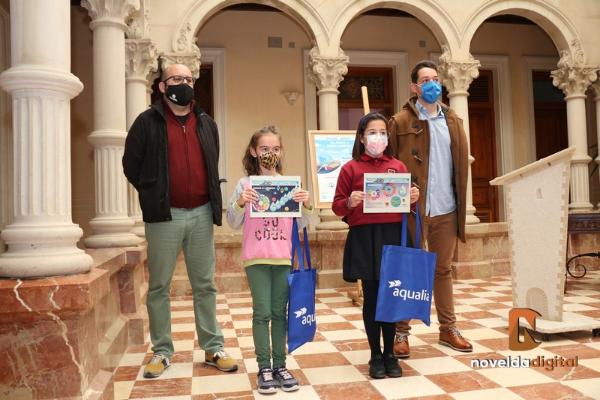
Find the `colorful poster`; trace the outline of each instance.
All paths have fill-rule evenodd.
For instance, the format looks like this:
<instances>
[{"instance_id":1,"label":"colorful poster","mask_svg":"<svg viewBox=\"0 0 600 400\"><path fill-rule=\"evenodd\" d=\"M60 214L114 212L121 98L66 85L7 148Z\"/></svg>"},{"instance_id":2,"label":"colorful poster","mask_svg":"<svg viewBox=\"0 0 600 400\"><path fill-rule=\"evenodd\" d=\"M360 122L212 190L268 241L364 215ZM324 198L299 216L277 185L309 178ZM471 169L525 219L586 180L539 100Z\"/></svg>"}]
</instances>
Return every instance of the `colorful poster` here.
<instances>
[{"instance_id":1,"label":"colorful poster","mask_svg":"<svg viewBox=\"0 0 600 400\"><path fill-rule=\"evenodd\" d=\"M259 199L257 203L251 205L250 217L301 217L300 204L292 199L293 193L295 189L300 188L301 183L299 176L250 176L251 187L258 193Z\"/></svg>"},{"instance_id":2,"label":"colorful poster","mask_svg":"<svg viewBox=\"0 0 600 400\"><path fill-rule=\"evenodd\" d=\"M342 166L347 162L352 159L352 153L355 137L355 132L339 131L327 132L313 131L309 131L310 136L311 164L313 177L313 188L315 203L318 208L328 208L333 200L338 177Z\"/></svg>"},{"instance_id":3,"label":"colorful poster","mask_svg":"<svg viewBox=\"0 0 600 400\"><path fill-rule=\"evenodd\" d=\"M364 173L364 185L365 199L363 203L363 213L405 213L410 212L410 195L411 175L408 173Z\"/></svg>"}]
</instances>

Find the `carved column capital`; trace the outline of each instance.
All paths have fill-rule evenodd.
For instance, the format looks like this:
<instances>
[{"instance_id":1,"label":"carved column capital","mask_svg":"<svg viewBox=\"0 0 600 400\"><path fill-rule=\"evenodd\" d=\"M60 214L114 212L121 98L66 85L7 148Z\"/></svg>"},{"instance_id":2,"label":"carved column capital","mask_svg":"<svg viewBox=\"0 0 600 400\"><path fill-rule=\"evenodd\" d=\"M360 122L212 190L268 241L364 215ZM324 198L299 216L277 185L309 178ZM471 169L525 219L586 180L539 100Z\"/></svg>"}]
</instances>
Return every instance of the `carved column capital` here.
<instances>
[{"instance_id":1,"label":"carved column capital","mask_svg":"<svg viewBox=\"0 0 600 400\"><path fill-rule=\"evenodd\" d=\"M585 92L591 83L595 82L598 78L599 67L585 64L585 57L579 41L575 40L572 43L571 50L560 50L561 57L557 65L558 69L552 71L551 75L553 78L553 85L562 90L566 97L579 96L585 96Z\"/></svg>"},{"instance_id":2,"label":"carved column capital","mask_svg":"<svg viewBox=\"0 0 600 400\"><path fill-rule=\"evenodd\" d=\"M348 70L349 57L345 54L341 48L339 49L338 56L333 57L329 56L322 56L319 52L316 46L310 50L309 57L308 73L311 80L315 83L319 90L332 90L336 91Z\"/></svg>"},{"instance_id":3,"label":"carved column capital","mask_svg":"<svg viewBox=\"0 0 600 400\"><path fill-rule=\"evenodd\" d=\"M90 27L92 30L99 26L108 25L117 26L125 31L128 28L125 22L133 12L140 8L140 0L82 0L81 6L87 9L92 20Z\"/></svg>"},{"instance_id":4,"label":"carved column capital","mask_svg":"<svg viewBox=\"0 0 600 400\"><path fill-rule=\"evenodd\" d=\"M201 62L200 59L201 55L199 49L195 44L191 46L191 52L185 53L163 53L160 57L161 65L161 69L163 71L171 65L176 64L181 64L185 65L189 68L191 72L193 77L198 77L200 72L200 66Z\"/></svg>"},{"instance_id":5,"label":"carved column capital","mask_svg":"<svg viewBox=\"0 0 600 400\"><path fill-rule=\"evenodd\" d=\"M126 59L126 75L127 79L136 78L146 80L150 73L158 70L158 54L156 46L150 39L125 39Z\"/></svg>"},{"instance_id":6,"label":"carved column capital","mask_svg":"<svg viewBox=\"0 0 600 400\"><path fill-rule=\"evenodd\" d=\"M471 54L467 60L455 60L451 59L450 51L447 45L442 46L443 52L439 59L438 72L440 80L448 90L449 93L460 92L467 92L472 81L479 76L480 61L474 59Z\"/></svg>"},{"instance_id":7,"label":"carved column capital","mask_svg":"<svg viewBox=\"0 0 600 400\"><path fill-rule=\"evenodd\" d=\"M196 47L192 38L193 36L191 23L187 22L180 28L176 38L176 42L173 47L175 52L180 53L186 53L192 51Z\"/></svg>"}]
</instances>

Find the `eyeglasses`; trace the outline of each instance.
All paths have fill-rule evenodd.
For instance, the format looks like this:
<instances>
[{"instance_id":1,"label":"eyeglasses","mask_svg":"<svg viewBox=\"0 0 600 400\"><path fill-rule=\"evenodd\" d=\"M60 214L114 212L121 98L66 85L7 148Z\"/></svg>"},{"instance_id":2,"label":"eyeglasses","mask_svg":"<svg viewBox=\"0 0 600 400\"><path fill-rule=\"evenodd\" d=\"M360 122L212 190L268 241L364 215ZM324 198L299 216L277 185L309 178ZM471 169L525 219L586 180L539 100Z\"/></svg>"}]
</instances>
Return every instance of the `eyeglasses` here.
<instances>
[{"instance_id":1,"label":"eyeglasses","mask_svg":"<svg viewBox=\"0 0 600 400\"><path fill-rule=\"evenodd\" d=\"M165 79L164 82L166 82L170 81L175 84L178 85L184 83L184 82L188 84L193 85L195 81L195 78L190 76L173 75Z\"/></svg>"}]
</instances>

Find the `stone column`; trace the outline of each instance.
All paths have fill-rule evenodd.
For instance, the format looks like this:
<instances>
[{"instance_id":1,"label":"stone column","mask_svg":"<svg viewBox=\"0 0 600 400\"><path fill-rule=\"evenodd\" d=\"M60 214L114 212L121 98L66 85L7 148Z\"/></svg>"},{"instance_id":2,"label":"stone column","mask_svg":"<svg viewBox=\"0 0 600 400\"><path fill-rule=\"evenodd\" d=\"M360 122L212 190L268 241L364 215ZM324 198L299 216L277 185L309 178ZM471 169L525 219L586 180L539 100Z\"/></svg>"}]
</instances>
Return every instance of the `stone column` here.
<instances>
[{"instance_id":1,"label":"stone column","mask_svg":"<svg viewBox=\"0 0 600 400\"><path fill-rule=\"evenodd\" d=\"M129 129L139 114L145 110L149 104L147 93L148 79L158 68L158 54L155 44L147 37L149 33L147 20L148 8L143 1L141 7L134 19L130 22L128 38L125 42L126 58L126 91L127 129ZM131 232L141 237L145 237L145 232L139 200L138 193L132 185L128 183L128 205L129 217L134 220L134 226Z\"/></svg>"},{"instance_id":2,"label":"stone column","mask_svg":"<svg viewBox=\"0 0 600 400\"><path fill-rule=\"evenodd\" d=\"M597 143L600 149L600 80L596 80L596 82L592 85L595 95L594 102L595 100L596 118ZM595 162L600 166L600 151L597 157L596 156ZM600 208L600 202L595 206Z\"/></svg>"},{"instance_id":3,"label":"stone column","mask_svg":"<svg viewBox=\"0 0 600 400\"><path fill-rule=\"evenodd\" d=\"M338 87L348 69L349 58L340 47L337 57L319 55L318 47L314 46L309 53L309 77L316 85L318 89L319 105L319 124L320 130L339 130L338 104ZM340 218L333 213L331 209L321 209L319 215L321 222L317 224L316 230L342 230L348 227Z\"/></svg>"},{"instance_id":4,"label":"stone column","mask_svg":"<svg viewBox=\"0 0 600 400\"><path fill-rule=\"evenodd\" d=\"M585 101L586 97L585 93L590 84L596 80L598 68L594 66L584 64L584 56L578 42L574 42L572 51L562 50L560 59L557 65L558 69L551 72L554 85L563 91L567 105L568 140L570 146L576 146L576 150L571 162L571 172L570 189L571 201L569 205L570 211L579 212L585 212L593 209L589 195L589 169L588 165L592 158L588 154Z\"/></svg>"},{"instance_id":5,"label":"stone column","mask_svg":"<svg viewBox=\"0 0 600 400\"><path fill-rule=\"evenodd\" d=\"M71 274L90 271L92 258L75 245L82 235L82 230L72 222L71 208L70 117L70 100L81 92L83 86L79 79L70 73L70 3L66 0L12 0L10 6L11 41L12 45L11 68L0 74L0 86L12 95L14 146L13 221L2 233L2 238L8 246L8 250L0 256L0 277L38 277ZM44 16L41 24L39 16Z\"/></svg>"},{"instance_id":6,"label":"stone column","mask_svg":"<svg viewBox=\"0 0 600 400\"><path fill-rule=\"evenodd\" d=\"M473 79L477 78L479 74L478 70L480 66L480 62L471 56L465 61L450 59L449 49L444 45L444 52L439 59L439 72L440 78L447 89L450 105L463 120L463 124L469 148L468 152L469 156L469 161L466 200L466 224L476 224L480 222L479 218L475 214L476 209L473 205L472 194L472 181L471 164L475 161L470 152L470 135L469 124L468 101L468 89Z\"/></svg>"},{"instance_id":7,"label":"stone column","mask_svg":"<svg viewBox=\"0 0 600 400\"><path fill-rule=\"evenodd\" d=\"M94 115L94 130L88 138L94 147L95 173L96 215L89 223L94 233L85 239L86 246L94 248L134 246L142 241L139 237L130 232L135 222L128 215L127 182L122 169L122 159L126 134L125 73L125 20L133 10L139 8L139 0L83 0L81 4L88 10L92 20L90 27L93 31Z\"/></svg>"}]
</instances>

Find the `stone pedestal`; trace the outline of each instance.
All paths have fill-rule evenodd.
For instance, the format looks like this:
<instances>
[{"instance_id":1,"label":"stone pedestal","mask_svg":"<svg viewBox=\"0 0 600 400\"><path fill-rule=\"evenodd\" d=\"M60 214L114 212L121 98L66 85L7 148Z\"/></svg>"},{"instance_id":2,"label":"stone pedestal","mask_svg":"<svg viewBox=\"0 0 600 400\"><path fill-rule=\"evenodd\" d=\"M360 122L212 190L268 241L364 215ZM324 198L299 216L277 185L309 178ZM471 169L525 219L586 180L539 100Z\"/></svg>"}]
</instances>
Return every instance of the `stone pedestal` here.
<instances>
[{"instance_id":1,"label":"stone pedestal","mask_svg":"<svg viewBox=\"0 0 600 400\"><path fill-rule=\"evenodd\" d=\"M112 373L129 344L142 343L148 331L135 331L141 325L135 316L145 317L141 301L147 289L143 272L144 248L140 247L126 251L117 249L89 251L95 262L90 273L59 277L29 280L11 279L0 280L0 344L0 350L5 357L7 367L0 370L0 399L113 399Z\"/></svg>"},{"instance_id":2,"label":"stone pedestal","mask_svg":"<svg viewBox=\"0 0 600 400\"><path fill-rule=\"evenodd\" d=\"M510 266L508 236L508 224L503 222L501 223L483 223L466 226L466 243L458 241L452 265L454 279L488 279L497 276L510 274Z\"/></svg>"}]
</instances>

